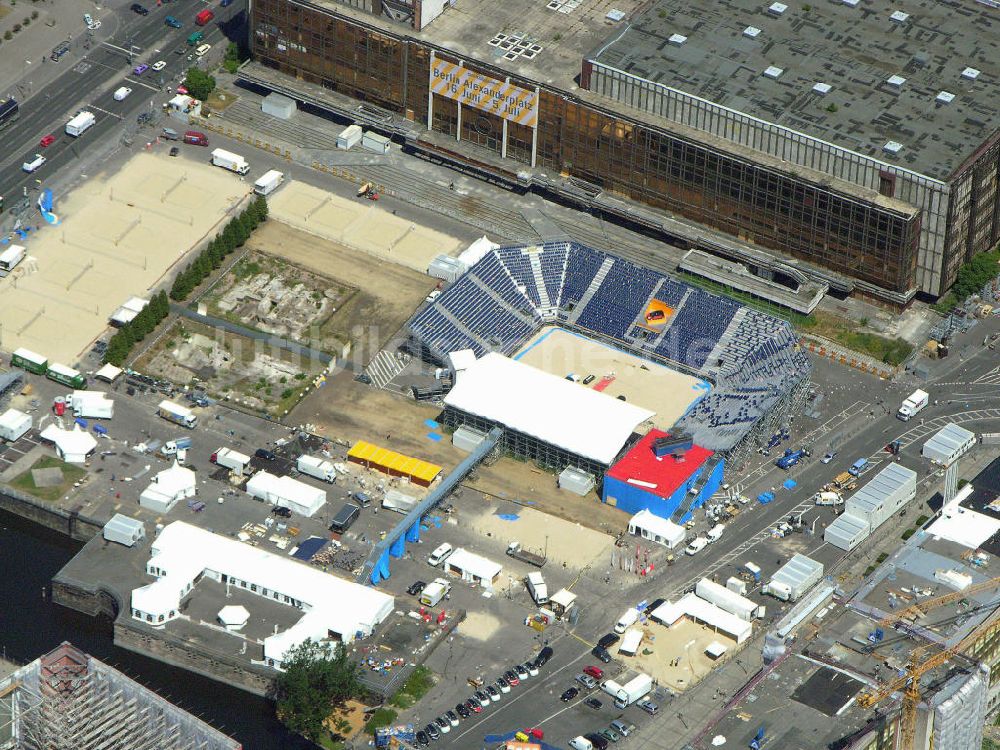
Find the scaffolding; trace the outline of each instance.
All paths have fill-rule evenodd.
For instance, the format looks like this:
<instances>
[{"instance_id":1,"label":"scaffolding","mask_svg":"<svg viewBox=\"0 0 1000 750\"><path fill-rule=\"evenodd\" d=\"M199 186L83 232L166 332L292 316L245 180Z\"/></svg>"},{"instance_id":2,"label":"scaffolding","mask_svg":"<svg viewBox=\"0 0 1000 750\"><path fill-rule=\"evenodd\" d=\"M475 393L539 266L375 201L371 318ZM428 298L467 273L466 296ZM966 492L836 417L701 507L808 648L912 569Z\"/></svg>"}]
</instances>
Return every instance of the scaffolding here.
<instances>
[{"instance_id":1,"label":"scaffolding","mask_svg":"<svg viewBox=\"0 0 1000 750\"><path fill-rule=\"evenodd\" d=\"M68 643L63 643L49 654L17 670L0 684L0 701L7 725L0 728L1 736L19 750L240 750L240 744L110 667L82 652Z\"/></svg>"}]
</instances>

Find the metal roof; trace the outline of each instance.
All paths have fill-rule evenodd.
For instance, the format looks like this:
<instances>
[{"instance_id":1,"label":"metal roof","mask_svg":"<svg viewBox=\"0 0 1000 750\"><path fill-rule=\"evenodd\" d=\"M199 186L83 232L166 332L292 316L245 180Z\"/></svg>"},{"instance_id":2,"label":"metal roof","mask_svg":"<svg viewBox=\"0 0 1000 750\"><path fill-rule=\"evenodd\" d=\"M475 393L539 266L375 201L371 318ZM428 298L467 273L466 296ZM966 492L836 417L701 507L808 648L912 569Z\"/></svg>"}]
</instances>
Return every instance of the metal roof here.
<instances>
[{"instance_id":1,"label":"metal roof","mask_svg":"<svg viewBox=\"0 0 1000 750\"><path fill-rule=\"evenodd\" d=\"M850 498L850 503L870 511L879 508L882 504L885 498L909 483L915 483L917 478L916 472L897 463L890 463L863 487Z\"/></svg>"},{"instance_id":2,"label":"metal roof","mask_svg":"<svg viewBox=\"0 0 1000 750\"><path fill-rule=\"evenodd\" d=\"M823 564L797 552L792 558L775 573L771 580L772 583L777 582L784 583L794 588L809 580L818 570L822 575Z\"/></svg>"},{"instance_id":3,"label":"metal roof","mask_svg":"<svg viewBox=\"0 0 1000 750\"><path fill-rule=\"evenodd\" d=\"M970 441L974 442L976 434L953 423L950 423L941 429L925 443L922 449L922 456L946 464L961 456L970 446Z\"/></svg>"}]
</instances>

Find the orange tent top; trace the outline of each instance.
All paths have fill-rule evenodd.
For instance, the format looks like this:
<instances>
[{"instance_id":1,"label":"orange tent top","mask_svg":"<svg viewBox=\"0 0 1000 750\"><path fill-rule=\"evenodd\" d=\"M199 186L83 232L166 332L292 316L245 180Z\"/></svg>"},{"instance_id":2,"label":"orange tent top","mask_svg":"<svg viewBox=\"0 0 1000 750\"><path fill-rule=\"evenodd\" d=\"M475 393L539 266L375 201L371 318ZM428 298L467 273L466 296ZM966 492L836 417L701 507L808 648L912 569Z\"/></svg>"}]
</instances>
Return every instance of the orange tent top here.
<instances>
[{"instance_id":1,"label":"orange tent top","mask_svg":"<svg viewBox=\"0 0 1000 750\"><path fill-rule=\"evenodd\" d=\"M389 472L411 477L415 480L429 485L438 475L443 467L431 463L382 448L364 441L359 441L348 451L348 458L380 467Z\"/></svg>"}]
</instances>

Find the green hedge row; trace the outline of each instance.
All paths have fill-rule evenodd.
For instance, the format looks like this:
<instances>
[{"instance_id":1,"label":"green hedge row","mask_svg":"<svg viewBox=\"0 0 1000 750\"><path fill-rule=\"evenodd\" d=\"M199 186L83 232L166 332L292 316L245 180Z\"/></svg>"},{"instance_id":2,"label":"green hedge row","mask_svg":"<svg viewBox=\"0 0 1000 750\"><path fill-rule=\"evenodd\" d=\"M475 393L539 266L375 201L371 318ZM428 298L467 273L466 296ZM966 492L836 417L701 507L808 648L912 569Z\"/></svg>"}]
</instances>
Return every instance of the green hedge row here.
<instances>
[{"instance_id":1,"label":"green hedge row","mask_svg":"<svg viewBox=\"0 0 1000 750\"><path fill-rule=\"evenodd\" d=\"M110 340L103 361L120 367L126 360L135 344L142 341L169 313L169 303L166 292L161 291L151 299L149 304L138 313L135 318L121 327Z\"/></svg>"}]
</instances>

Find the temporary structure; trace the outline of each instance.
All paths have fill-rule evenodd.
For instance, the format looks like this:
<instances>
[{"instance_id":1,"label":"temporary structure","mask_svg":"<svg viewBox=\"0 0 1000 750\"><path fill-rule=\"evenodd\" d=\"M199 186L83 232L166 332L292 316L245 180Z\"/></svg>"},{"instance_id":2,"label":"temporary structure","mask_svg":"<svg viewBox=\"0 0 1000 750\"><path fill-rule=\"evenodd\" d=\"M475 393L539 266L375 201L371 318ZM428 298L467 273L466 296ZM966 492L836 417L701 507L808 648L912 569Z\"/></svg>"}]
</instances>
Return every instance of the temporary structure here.
<instances>
[{"instance_id":1,"label":"temporary structure","mask_svg":"<svg viewBox=\"0 0 1000 750\"><path fill-rule=\"evenodd\" d=\"M157 474L146 489L141 493L139 502L140 506L157 513L168 513L180 500L195 496L196 490L196 477L193 471L180 465L175 461L171 467Z\"/></svg>"},{"instance_id":2,"label":"temporary structure","mask_svg":"<svg viewBox=\"0 0 1000 750\"><path fill-rule=\"evenodd\" d=\"M103 539L111 541L131 547L145 538L145 531L144 524L139 520L117 513L108 522L103 529Z\"/></svg>"}]
</instances>

